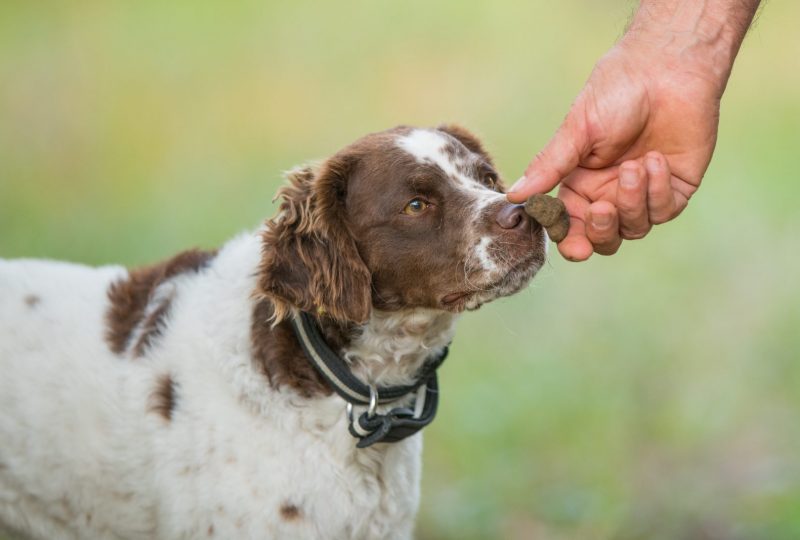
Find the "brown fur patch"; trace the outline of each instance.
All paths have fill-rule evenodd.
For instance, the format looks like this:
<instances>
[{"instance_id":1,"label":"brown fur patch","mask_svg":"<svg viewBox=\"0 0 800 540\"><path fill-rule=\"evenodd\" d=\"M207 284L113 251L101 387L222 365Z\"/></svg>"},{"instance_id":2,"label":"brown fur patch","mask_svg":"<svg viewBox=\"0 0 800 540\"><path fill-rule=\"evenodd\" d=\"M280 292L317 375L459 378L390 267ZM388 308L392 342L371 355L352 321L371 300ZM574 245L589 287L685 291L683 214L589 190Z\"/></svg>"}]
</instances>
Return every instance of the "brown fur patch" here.
<instances>
[{"instance_id":1,"label":"brown fur patch","mask_svg":"<svg viewBox=\"0 0 800 540\"><path fill-rule=\"evenodd\" d=\"M146 351L154 340L162 334L165 322L171 307L171 298L167 298L160 303L148 316L143 324L140 335L132 349L134 357L142 357Z\"/></svg>"},{"instance_id":2,"label":"brown fur patch","mask_svg":"<svg viewBox=\"0 0 800 540\"><path fill-rule=\"evenodd\" d=\"M251 324L252 358L273 387L289 386L305 398L330 395L332 391L308 360L299 344L289 323L285 321L274 326L270 325L273 317L273 305L269 299L258 300L254 307Z\"/></svg>"},{"instance_id":3,"label":"brown fur patch","mask_svg":"<svg viewBox=\"0 0 800 540\"><path fill-rule=\"evenodd\" d=\"M216 254L216 251L203 251L195 249L183 252L162 263L137 269L130 271L128 278L114 282L110 287L108 293L110 305L106 315L106 339L112 351L120 355L127 349L132 332L145 316L145 311L153 293L160 284L179 274L189 272L197 272L206 267ZM141 353L154 336L152 335L143 342L139 352ZM157 318L152 321L152 330L159 328L160 322Z\"/></svg>"},{"instance_id":4,"label":"brown fur patch","mask_svg":"<svg viewBox=\"0 0 800 540\"><path fill-rule=\"evenodd\" d=\"M280 508L280 514L283 519L287 521L294 521L298 520L302 517L302 513L299 507L293 504L286 502Z\"/></svg>"},{"instance_id":5,"label":"brown fur patch","mask_svg":"<svg viewBox=\"0 0 800 540\"><path fill-rule=\"evenodd\" d=\"M169 374L164 374L157 379L156 388L150 396L148 406L148 410L161 416L167 421L171 421L173 413L177 404L177 395L176 388L177 384Z\"/></svg>"},{"instance_id":6,"label":"brown fur patch","mask_svg":"<svg viewBox=\"0 0 800 540\"><path fill-rule=\"evenodd\" d=\"M277 194L282 200L278 217L268 221L269 225L263 234L264 248L259 281L260 292L274 300L277 307L276 319L281 320L288 314L289 306L295 306L306 311L326 313L340 321L366 322L371 309L370 288L370 275L343 220L348 175L358 160L353 152L342 152L327 160L318 172L308 167L296 170L288 174L289 185L282 187Z\"/></svg>"},{"instance_id":7,"label":"brown fur patch","mask_svg":"<svg viewBox=\"0 0 800 540\"><path fill-rule=\"evenodd\" d=\"M34 308L41 303L41 299L38 295L30 294L24 297L24 301L26 305L30 308Z\"/></svg>"}]
</instances>

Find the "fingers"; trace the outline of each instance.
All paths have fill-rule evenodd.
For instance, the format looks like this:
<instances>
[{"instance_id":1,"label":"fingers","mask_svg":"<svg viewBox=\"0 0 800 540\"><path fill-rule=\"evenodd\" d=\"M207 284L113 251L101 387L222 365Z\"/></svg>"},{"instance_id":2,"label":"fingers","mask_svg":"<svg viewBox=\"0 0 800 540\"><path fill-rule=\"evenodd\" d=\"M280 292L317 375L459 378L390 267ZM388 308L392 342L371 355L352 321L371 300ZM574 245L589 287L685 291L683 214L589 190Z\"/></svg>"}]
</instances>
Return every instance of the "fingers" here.
<instances>
[{"instance_id":1,"label":"fingers","mask_svg":"<svg viewBox=\"0 0 800 540\"><path fill-rule=\"evenodd\" d=\"M585 222L585 215L589 205L588 201L569 188L562 184L558 196L564 203L570 216L570 226L566 237L561 242L557 244L559 251L564 258L574 262L583 261L589 258L593 254L594 249L592 244L587 237Z\"/></svg>"},{"instance_id":2,"label":"fingers","mask_svg":"<svg viewBox=\"0 0 800 540\"><path fill-rule=\"evenodd\" d=\"M579 172L572 174L561 186L558 196L564 203L570 216L570 226L567 235L563 241L558 244L558 249L563 257L571 261L583 261L589 258L595 252L602 255L611 255L618 250L622 240L619 234L618 214L614 204L608 201L589 202L593 198L572 189L573 184L582 185L586 180L585 176L595 176L598 182L607 182L607 173L598 171L583 171Z\"/></svg>"},{"instance_id":3,"label":"fingers","mask_svg":"<svg viewBox=\"0 0 800 540\"><path fill-rule=\"evenodd\" d=\"M649 232L651 225L648 213L648 172L642 165L635 161L626 161L619 168L617 190L617 208L619 215L619 231L622 238L627 239L637 239L642 238Z\"/></svg>"},{"instance_id":4,"label":"fingers","mask_svg":"<svg viewBox=\"0 0 800 540\"><path fill-rule=\"evenodd\" d=\"M655 224L660 224L668 221L677 216L680 211L677 197L678 193L673 191L671 184L671 175L668 163L662 154L658 152L649 152L644 159L644 165L649 180L647 190L647 206L650 223Z\"/></svg>"},{"instance_id":5,"label":"fingers","mask_svg":"<svg viewBox=\"0 0 800 540\"><path fill-rule=\"evenodd\" d=\"M686 193L685 182L671 174L669 165L663 154L653 151L635 160L626 161L617 167L610 167L595 170L578 167L563 179L558 196L565 204L570 215L570 227L566 238L557 247L565 258L574 261L586 260L595 252L602 255L611 255L618 251L623 240L639 239L648 234L654 224L671 220L685 208L692 192Z\"/></svg>"},{"instance_id":6,"label":"fingers","mask_svg":"<svg viewBox=\"0 0 800 540\"><path fill-rule=\"evenodd\" d=\"M528 166L523 177L514 184L507 194L508 200L515 203L521 203L535 193L544 193L549 191L553 188L579 164L585 142L585 132L575 121L572 111L553 137L544 148L531 162Z\"/></svg>"},{"instance_id":7,"label":"fingers","mask_svg":"<svg viewBox=\"0 0 800 540\"><path fill-rule=\"evenodd\" d=\"M592 243L595 252L601 255L611 255L617 252L622 242L619 232L620 228L618 209L611 203L607 201L600 201L591 204L588 208L585 215L587 239Z\"/></svg>"}]
</instances>

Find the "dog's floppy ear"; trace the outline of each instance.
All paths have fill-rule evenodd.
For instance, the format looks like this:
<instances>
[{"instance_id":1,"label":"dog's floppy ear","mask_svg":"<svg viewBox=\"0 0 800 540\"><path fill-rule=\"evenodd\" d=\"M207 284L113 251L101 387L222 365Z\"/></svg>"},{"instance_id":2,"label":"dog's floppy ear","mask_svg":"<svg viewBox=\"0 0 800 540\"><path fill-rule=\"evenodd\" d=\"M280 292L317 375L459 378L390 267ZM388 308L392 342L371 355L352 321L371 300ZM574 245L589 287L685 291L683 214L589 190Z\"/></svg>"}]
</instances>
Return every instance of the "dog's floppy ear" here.
<instances>
[{"instance_id":1,"label":"dog's floppy ear","mask_svg":"<svg viewBox=\"0 0 800 540\"><path fill-rule=\"evenodd\" d=\"M484 148L479 139L473 134L465 128L456 124L442 124L435 129L447 133L462 143L470 151L480 155L491 165L494 166L491 158Z\"/></svg>"},{"instance_id":2,"label":"dog's floppy ear","mask_svg":"<svg viewBox=\"0 0 800 540\"><path fill-rule=\"evenodd\" d=\"M277 196L282 199L279 214L267 223L267 228L263 234L264 250L259 279L260 292L271 298L275 304L275 315L277 322L285 317L293 306L307 312L326 315L340 321L363 322L368 320L371 308L371 275L360 256L343 220L344 202L348 179L358 159L353 155L341 153L331 158L316 171L309 166L287 172L288 185L280 189Z\"/></svg>"}]
</instances>

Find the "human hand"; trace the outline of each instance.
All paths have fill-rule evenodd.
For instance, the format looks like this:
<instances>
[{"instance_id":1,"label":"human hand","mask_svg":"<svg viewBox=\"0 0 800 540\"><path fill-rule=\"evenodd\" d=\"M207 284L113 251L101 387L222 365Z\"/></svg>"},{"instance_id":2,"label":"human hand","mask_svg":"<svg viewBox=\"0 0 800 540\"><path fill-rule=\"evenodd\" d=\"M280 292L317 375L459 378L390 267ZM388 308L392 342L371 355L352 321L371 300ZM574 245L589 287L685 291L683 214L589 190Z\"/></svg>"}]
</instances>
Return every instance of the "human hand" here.
<instances>
[{"instance_id":1,"label":"human hand","mask_svg":"<svg viewBox=\"0 0 800 540\"><path fill-rule=\"evenodd\" d=\"M529 165L524 176L507 195L511 202L522 202L533 194L549 191L561 181L558 197L564 201L571 218L569 234L557 247L565 258L576 261L585 260L594 252L609 256L617 251L622 241L644 237L654 225L674 219L685 208L689 199L697 189L710 161L716 141L720 100L729 72L705 68L706 59L696 62L683 49L680 54L667 53L659 41L627 36L599 61L554 137Z\"/></svg>"}]
</instances>

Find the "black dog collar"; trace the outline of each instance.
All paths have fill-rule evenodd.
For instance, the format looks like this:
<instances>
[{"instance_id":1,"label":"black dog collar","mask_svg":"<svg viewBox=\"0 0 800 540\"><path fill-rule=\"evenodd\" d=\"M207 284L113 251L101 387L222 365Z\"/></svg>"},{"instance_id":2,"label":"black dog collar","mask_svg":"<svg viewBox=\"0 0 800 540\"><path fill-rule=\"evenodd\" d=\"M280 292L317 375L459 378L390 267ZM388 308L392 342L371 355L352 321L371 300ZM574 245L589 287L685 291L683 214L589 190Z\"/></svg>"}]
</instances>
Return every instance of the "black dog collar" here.
<instances>
[{"instance_id":1,"label":"black dog collar","mask_svg":"<svg viewBox=\"0 0 800 540\"><path fill-rule=\"evenodd\" d=\"M319 374L329 383L336 393L348 403L347 407L350 433L359 440L356 447L365 448L377 442L397 442L415 433L432 422L438 407L438 385L436 370L444 361L448 353L447 347L424 365L415 383L410 385L379 387L366 385L353 375L347 363L343 360L328 346L312 316L305 312L300 312L292 318L293 329L306 355ZM384 414L376 414L377 404L390 403L416 392L415 408L403 407L394 408ZM355 419L352 413L354 405L366 405L369 409Z\"/></svg>"}]
</instances>

